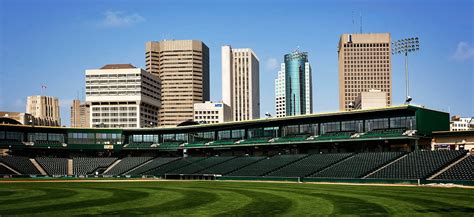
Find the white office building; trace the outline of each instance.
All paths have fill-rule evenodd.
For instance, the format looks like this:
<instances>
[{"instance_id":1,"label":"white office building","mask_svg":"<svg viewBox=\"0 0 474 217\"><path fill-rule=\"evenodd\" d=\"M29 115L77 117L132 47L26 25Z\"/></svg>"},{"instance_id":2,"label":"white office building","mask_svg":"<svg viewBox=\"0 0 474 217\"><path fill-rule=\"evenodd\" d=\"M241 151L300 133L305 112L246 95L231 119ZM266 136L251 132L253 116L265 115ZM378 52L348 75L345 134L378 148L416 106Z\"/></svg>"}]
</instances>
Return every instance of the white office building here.
<instances>
[{"instance_id":1,"label":"white office building","mask_svg":"<svg viewBox=\"0 0 474 217\"><path fill-rule=\"evenodd\" d=\"M240 121L245 120L258 119L260 115L259 72L259 60L251 48L234 49L227 45L222 47L222 92L223 102L231 108L232 113L231 113L233 121Z\"/></svg>"},{"instance_id":2,"label":"white office building","mask_svg":"<svg viewBox=\"0 0 474 217\"><path fill-rule=\"evenodd\" d=\"M456 115L451 118L450 127L450 131L461 131L474 130L474 118L469 117L465 118Z\"/></svg>"},{"instance_id":3,"label":"white office building","mask_svg":"<svg viewBox=\"0 0 474 217\"><path fill-rule=\"evenodd\" d=\"M194 121L199 123L206 124L217 123L221 123L229 121L231 121L231 114L230 107L227 105L223 103L214 103L210 101L207 101L203 103L195 103L194 106Z\"/></svg>"},{"instance_id":4,"label":"white office building","mask_svg":"<svg viewBox=\"0 0 474 217\"><path fill-rule=\"evenodd\" d=\"M133 128L154 127L158 125L157 118L158 110L160 106L160 82L159 78L144 70L136 67L130 64L110 64L98 69L86 70L86 102L90 104L90 125L93 127L110 127Z\"/></svg>"},{"instance_id":5,"label":"white office building","mask_svg":"<svg viewBox=\"0 0 474 217\"><path fill-rule=\"evenodd\" d=\"M278 71L278 76L276 80L275 81L275 93L276 117L284 117L286 116L286 112L285 89L285 65L283 62L281 65L280 71Z\"/></svg>"}]
</instances>

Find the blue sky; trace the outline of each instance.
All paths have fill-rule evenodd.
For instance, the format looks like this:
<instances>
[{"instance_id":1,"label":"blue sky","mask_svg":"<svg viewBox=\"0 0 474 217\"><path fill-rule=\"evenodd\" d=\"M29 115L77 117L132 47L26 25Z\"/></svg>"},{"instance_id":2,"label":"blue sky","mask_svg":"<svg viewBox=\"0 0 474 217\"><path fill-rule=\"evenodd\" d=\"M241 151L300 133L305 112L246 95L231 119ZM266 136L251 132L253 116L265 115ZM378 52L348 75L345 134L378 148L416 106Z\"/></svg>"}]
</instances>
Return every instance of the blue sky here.
<instances>
[{"instance_id":1,"label":"blue sky","mask_svg":"<svg viewBox=\"0 0 474 217\"><path fill-rule=\"evenodd\" d=\"M220 46L229 44L236 48L251 47L260 59L261 113L269 112L274 113L274 81L283 55L294 50L299 46L300 50L308 52L313 71L313 100L315 112L334 111L338 109L338 90L337 45L340 34L360 31L360 13L362 17L362 29L364 33L390 32L393 40L406 37L419 36L421 43L421 51L409 57L409 67L411 78L411 94L416 104L465 116L474 116L474 1L388 1L384 0L362 1L217 1L111 1L100 0L78 1L44 1L0 0L0 111L25 111L26 96L41 94L41 84L47 84L47 89L42 93L60 98L63 125L69 125L69 107L72 99L83 96L84 70L98 68L107 63L131 63L138 67L144 67L144 47L146 41L157 41L165 39L200 39L210 48L211 100L218 102L221 98L221 79ZM394 104L402 104L404 99L403 56L394 56L392 70Z\"/></svg>"}]
</instances>

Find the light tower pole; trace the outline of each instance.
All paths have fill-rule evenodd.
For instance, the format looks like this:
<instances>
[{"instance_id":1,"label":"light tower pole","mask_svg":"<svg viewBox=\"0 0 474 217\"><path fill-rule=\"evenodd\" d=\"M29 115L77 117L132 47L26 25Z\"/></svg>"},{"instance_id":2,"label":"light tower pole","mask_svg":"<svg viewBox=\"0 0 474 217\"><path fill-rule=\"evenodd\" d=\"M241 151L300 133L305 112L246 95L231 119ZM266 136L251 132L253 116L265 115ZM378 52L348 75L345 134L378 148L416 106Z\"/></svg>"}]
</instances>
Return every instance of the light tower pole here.
<instances>
[{"instance_id":1,"label":"light tower pole","mask_svg":"<svg viewBox=\"0 0 474 217\"><path fill-rule=\"evenodd\" d=\"M408 53L418 51L420 47L419 46L419 41L418 37L413 37L415 38L407 38L398 40L394 42L392 42L392 55L399 54L404 54L405 56L405 71L406 89L406 93L405 104L409 104L412 99L409 94L409 84L408 63Z\"/></svg>"}]
</instances>

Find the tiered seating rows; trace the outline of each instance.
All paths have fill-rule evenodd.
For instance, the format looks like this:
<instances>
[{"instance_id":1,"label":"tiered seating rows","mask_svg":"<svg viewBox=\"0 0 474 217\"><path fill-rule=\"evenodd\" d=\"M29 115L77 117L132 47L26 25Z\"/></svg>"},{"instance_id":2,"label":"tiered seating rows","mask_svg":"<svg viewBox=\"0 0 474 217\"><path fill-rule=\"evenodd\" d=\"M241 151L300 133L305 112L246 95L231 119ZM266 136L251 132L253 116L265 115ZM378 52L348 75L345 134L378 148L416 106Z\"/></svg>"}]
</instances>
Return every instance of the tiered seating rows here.
<instances>
[{"instance_id":1,"label":"tiered seating rows","mask_svg":"<svg viewBox=\"0 0 474 217\"><path fill-rule=\"evenodd\" d=\"M361 178L388 163L399 157L404 154L401 152L382 152L378 153L360 153L353 156L339 163L329 167L326 169L316 173L311 177L318 177L341 178Z\"/></svg>"},{"instance_id":2,"label":"tiered seating rows","mask_svg":"<svg viewBox=\"0 0 474 217\"><path fill-rule=\"evenodd\" d=\"M0 157L0 162L4 163L5 164L22 174L27 175L33 175L40 174L40 173L33 164L28 157L16 156L8 156L6 157Z\"/></svg>"},{"instance_id":3,"label":"tiered seating rows","mask_svg":"<svg viewBox=\"0 0 474 217\"><path fill-rule=\"evenodd\" d=\"M314 154L292 164L290 164L280 169L268 174L268 176L282 177L304 177L312 174L334 164L335 163L352 155L351 153L337 153L333 154Z\"/></svg>"},{"instance_id":4,"label":"tiered seating rows","mask_svg":"<svg viewBox=\"0 0 474 217\"><path fill-rule=\"evenodd\" d=\"M109 166L115 161L118 159L116 158L112 158L108 157L104 158L94 158L86 157L84 158L73 158L73 170L75 175L85 175L92 174L96 169L101 168L105 168Z\"/></svg>"},{"instance_id":5,"label":"tiered seating rows","mask_svg":"<svg viewBox=\"0 0 474 217\"><path fill-rule=\"evenodd\" d=\"M308 155L278 155L273 157L264 159L248 166L244 167L229 174L227 175L232 176L263 176L270 172L300 159L307 156Z\"/></svg>"},{"instance_id":6,"label":"tiered seating rows","mask_svg":"<svg viewBox=\"0 0 474 217\"><path fill-rule=\"evenodd\" d=\"M409 154L405 157L391 164L379 171L369 176L368 178L377 178L400 179L423 179L427 178L431 175L458 159L465 155L467 151L456 151L452 150L450 151L415 151Z\"/></svg>"},{"instance_id":7,"label":"tiered seating rows","mask_svg":"<svg viewBox=\"0 0 474 217\"><path fill-rule=\"evenodd\" d=\"M110 170L105 173L107 175L120 175L134 168L143 163L152 159L151 157L128 157L121 159L121 161L115 165Z\"/></svg>"},{"instance_id":8,"label":"tiered seating rows","mask_svg":"<svg viewBox=\"0 0 474 217\"><path fill-rule=\"evenodd\" d=\"M38 157L40 158L36 158L36 160L47 173L49 175L67 175L67 170L68 172L67 165L68 159L66 158L56 158Z\"/></svg>"},{"instance_id":9,"label":"tiered seating rows","mask_svg":"<svg viewBox=\"0 0 474 217\"><path fill-rule=\"evenodd\" d=\"M471 155L459 162L436 177L433 179L440 180L474 180L474 155Z\"/></svg>"}]
</instances>

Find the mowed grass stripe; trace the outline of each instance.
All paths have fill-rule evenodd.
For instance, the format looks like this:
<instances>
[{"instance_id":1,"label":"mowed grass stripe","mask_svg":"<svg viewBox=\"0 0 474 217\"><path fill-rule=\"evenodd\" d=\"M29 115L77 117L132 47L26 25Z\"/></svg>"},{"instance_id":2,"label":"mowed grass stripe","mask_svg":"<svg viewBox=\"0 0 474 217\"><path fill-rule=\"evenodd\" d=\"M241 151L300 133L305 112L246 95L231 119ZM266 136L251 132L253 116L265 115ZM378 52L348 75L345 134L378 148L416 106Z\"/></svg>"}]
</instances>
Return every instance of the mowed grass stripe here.
<instances>
[{"instance_id":1,"label":"mowed grass stripe","mask_svg":"<svg viewBox=\"0 0 474 217\"><path fill-rule=\"evenodd\" d=\"M474 212L473 189L403 187L359 186L269 183L256 183L205 181L181 182L174 182L74 183L15 183L0 185L0 190L6 197L0 198L5 204L0 203L0 215L9 215L119 215L125 216L138 215L175 215L198 216L208 215L225 216L256 216L260 215L271 216L275 215L290 216L327 215L369 215L384 216L388 215L409 216L417 215L424 216L471 216ZM31 191L30 197L24 197ZM62 193L63 188L68 191Z\"/></svg>"},{"instance_id":2,"label":"mowed grass stripe","mask_svg":"<svg viewBox=\"0 0 474 217\"><path fill-rule=\"evenodd\" d=\"M371 213L371 215L380 215L410 213L440 214L444 215L448 214L457 215L463 213L473 213L472 207L467 207L450 204L444 202L440 202L434 199L440 197L431 197L428 199L423 198L418 195L406 196L397 196L396 192L392 192L389 194L377 193L378 191L359 190L353 186L330 186L336 188L323 188L318 185L315 185L315 189L308 189L308 186L302 185L297 187L291 188L291 192L298 192L301 194L311 195L314 197L321 197L332 202L334 206L334 211L330 214L342 215L346 214L367 215L364 213ZM262 187L257 187L261 189L269 189L277 191L290 191L281 189ZM351 213L345 213L348 209ZM312 193L312 191L316 191L319 193ZM424 189L422 188L412 188L415 189ZM367 187L365 186L356 186L359 187ZM406 189L408 187L400 187ZM472 200L467 202L472 202Z\"/></svg>"},{"instance_id":3,"label":"mowed grass stripe","mask_svg":"<svg viewBox=\"0 0 474 217\"><path fill-rule=\"evenodd\" d=\"M0 197L0 207L4 202L4 201L20 199L21 200L25 198L27 198L40 195L45 195L46 193L47 192L35 189L28 189L16 188L13 188L9 189L0 189L0 191L7 192L9 192L8 195Z\"/></svg>"}]
</instances>

